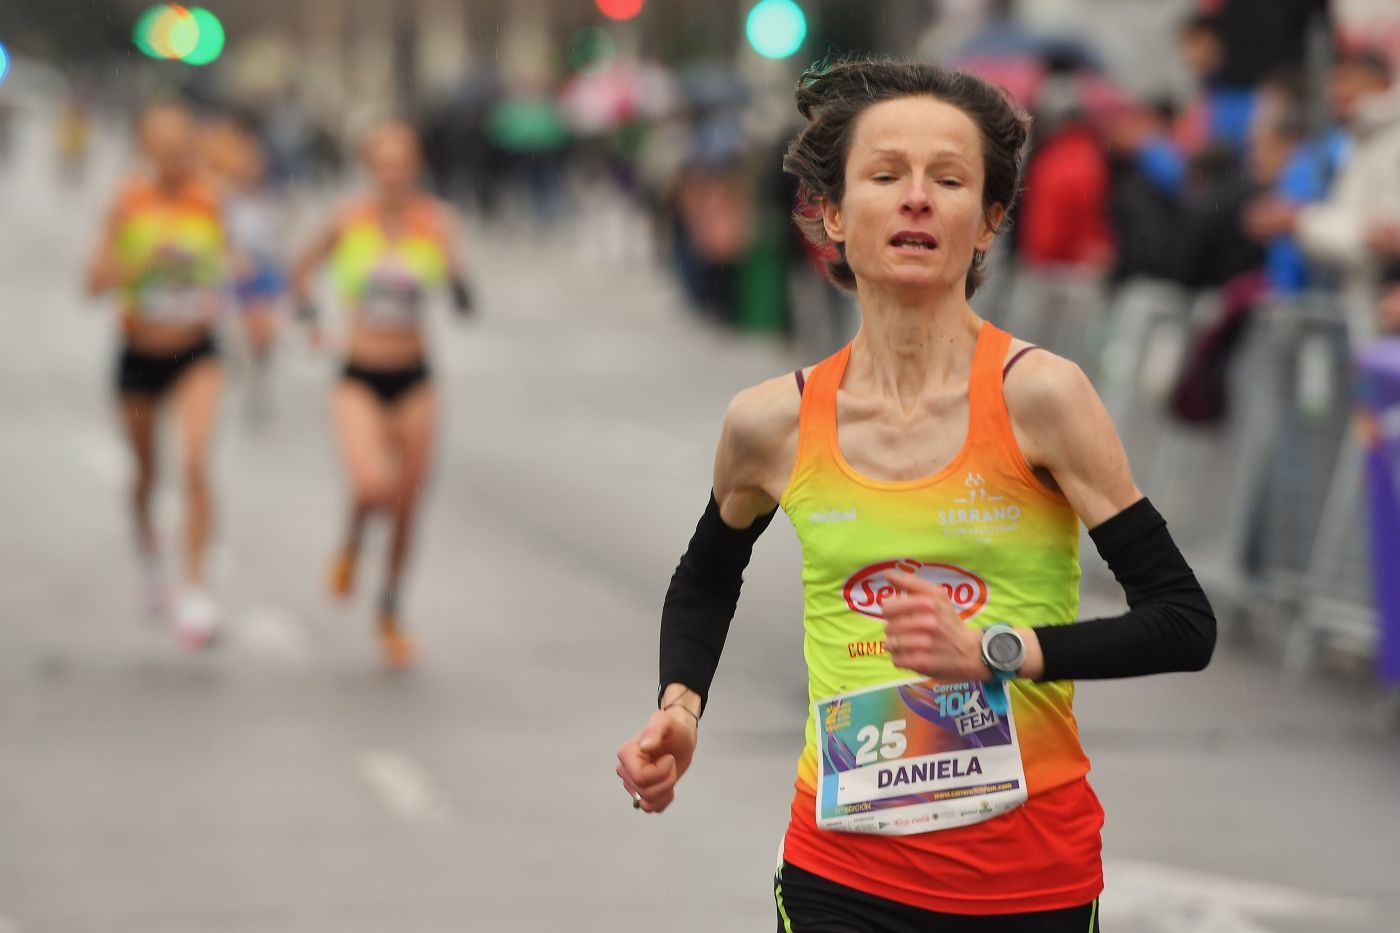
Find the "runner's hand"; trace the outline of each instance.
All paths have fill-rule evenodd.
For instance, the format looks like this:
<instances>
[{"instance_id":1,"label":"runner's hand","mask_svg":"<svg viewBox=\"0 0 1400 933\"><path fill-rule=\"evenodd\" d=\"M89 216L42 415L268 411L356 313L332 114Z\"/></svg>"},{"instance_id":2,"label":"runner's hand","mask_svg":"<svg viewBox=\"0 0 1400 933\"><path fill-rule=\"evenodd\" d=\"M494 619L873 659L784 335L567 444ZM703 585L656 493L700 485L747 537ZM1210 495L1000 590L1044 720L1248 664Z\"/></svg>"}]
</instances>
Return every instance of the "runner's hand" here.
<instances>
[{"instance_id":1,"label":"runner's hand","mask_svg":"<svg viewBox=\"0 0 1400 933\"><path fill-rule=\"evenodd\" d=\"M691 714L677 705L668 710L657 710L640 733L623 745L619 751L617 773L629 794L640 794L642 798L641 810L653 813L662 812L674 799L674 786L690 765L697 742L697 726Z\"/></svg>"},{"instance_id":2,"label":"runner's hand","mask_svg":"<svg viewBox=\"0 0 1400 933\"><path fill-rule=\"evenodd\" d=\"M895 666L943 681L984 680L993 676L981 658L981 633L961 620L953 604L941 587L913 575L891 572L885 576L898 592L881 603L886 629L886 647Z\"/></svg>"}]
</instances>

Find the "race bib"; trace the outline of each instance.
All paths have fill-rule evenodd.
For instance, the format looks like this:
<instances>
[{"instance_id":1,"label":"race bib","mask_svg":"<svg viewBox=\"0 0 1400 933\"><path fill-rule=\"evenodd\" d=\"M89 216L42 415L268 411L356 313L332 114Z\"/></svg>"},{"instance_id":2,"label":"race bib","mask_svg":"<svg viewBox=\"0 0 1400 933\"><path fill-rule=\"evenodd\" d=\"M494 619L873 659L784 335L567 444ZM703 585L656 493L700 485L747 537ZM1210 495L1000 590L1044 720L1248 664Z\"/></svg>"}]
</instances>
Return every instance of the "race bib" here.
<instances>
[{"instance_id":1,"label":"race bib","mask_svg":"<svg viewBox=\"0 0 1400 933\"><path fill-rule=\"evenodd\" d=\"M978 823L1010 811L1027 800L1024 772L1006 685L997 681L946 684L920 679L836 695L814 703L820 758L816 819L820 829L888 835L910 835Z\"/></svg>"},{"instance_id":2,"label":"race bib","mask_svg":"<svg viewBox=\"0 0 1400 933\"><path fill-rule=\"evenodd\" d=\"M159 261L144 277L137 289L137 302L142 319L160 323L181 324L209 322L217 317L222 307L222 297L219 291L200 282L197 256L172 248L165 248L159 257Z\"/></svg>"},{"instance_id":3,"label":"race bib","mask_svg":"<svg viewBox=\"0 0 1400 933\"><path fill-rule=\"evenodd\" d=\"M378 328L399 329L420 326L426 296L419 282L410 272L393 265L383 265L376 269L366 282L361 306L362 319L367 325Z\"/></svg>"}]
</instances>

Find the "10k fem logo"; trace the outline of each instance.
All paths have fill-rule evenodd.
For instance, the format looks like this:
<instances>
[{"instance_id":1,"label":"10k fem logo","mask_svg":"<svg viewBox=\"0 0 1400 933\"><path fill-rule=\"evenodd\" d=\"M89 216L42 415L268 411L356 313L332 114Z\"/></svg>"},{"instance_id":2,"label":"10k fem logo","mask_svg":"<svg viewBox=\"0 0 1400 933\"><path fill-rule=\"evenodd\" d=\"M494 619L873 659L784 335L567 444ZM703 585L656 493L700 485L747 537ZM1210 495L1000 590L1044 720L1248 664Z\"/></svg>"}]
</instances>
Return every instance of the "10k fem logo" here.
<instances>
[{"instance_id":1,"label":"10k fem logo","mask_svg":"<svg viewBox=\"0 0 1400 933\"><path fill-rule=\"evenodd\" d=\"M859 570L850 577L843 588L843 595L849 608L858 613L877 618L883 618L882 603L900 591L884 576L889 570L913 575L941 587L957 610L960 618L967 620L977 615L986 604L988 596L987 584L980 577L965 569L951 564L927 562L906 558L872 564Z\"/></svg>"}]
</instances>

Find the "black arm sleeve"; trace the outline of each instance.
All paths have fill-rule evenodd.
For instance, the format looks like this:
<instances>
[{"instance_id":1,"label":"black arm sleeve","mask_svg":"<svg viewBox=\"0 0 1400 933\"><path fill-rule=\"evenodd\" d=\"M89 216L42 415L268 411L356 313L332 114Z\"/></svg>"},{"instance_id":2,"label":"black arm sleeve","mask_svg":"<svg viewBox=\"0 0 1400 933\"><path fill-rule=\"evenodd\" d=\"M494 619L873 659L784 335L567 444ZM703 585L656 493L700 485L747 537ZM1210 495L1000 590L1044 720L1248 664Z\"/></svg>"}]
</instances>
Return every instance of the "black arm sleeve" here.
<instances>
[{"instance_id":1,"label":"black arm sleeve","mask_svg":"<svg viewBox=\"0 0 1400 933\"><path fill-rule=\"evenodd\" d=\"M1178 671L1199 671L1209 663L1216 640L1216 620L1206 596L1170 535L1164 519L1145 497L1090 531L1090 536L1124 591L1130 611L1118 617L1083 621L1068 625L1040 627L1036 631L1045 658L1041 681L1120 678Z\"/></svg>"},{"instance_id":2,"label":"black arm sleeve","mask_svg":"<svg viewBox=\"0 0 1400 933\"><path fill-rule=\"evenodd\" d=\"M459 316L466 317L471 316L474 311L474 307L471 288L465 279L454 275L449 282L449 289L454 309Z\"/></svg>"},{"instance_id":3,"label":"black arm sleeve","mask_svg":"<svg viewBox=\"0 0 1400 933\"><path fill-rule=\"evenodd\" d=\"M747 529L737 530L725 524L713 493L671 581L664 602L660 630L660 691L672 683L682 683L700 696L703 711L740 593L743 571L749 563L754 543L770 523L777 509L757 518Z\"/></svg>"}]
</instances>

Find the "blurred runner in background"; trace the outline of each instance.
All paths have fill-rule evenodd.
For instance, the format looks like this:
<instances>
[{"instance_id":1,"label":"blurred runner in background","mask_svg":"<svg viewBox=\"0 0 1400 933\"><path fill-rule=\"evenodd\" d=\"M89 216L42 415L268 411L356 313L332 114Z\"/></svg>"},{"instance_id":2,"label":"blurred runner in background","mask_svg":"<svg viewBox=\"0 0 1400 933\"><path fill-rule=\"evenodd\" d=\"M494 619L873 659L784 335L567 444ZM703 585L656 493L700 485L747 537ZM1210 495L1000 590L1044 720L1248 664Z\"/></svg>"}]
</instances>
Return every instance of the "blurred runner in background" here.
<instances>
[{"instance_id":1,"label":"blurred runner in background","mask_svg":"<svg viewBox=\"0 0 1400 933\"><path fill-rule=\"evenodd\" d=\"M92 126L92 115L89 97L85 89L79 88L70 93L57 122L57 163L62 179L71 185L79 184L85 175L87 166Z\"/></svg>"},{"instance_id":2,"label":"blurred runner in background","mask_svg":"<svg viewBox=\"0 0 1400 933\"><path fill-rule=\"evenodd\" d=\"M123 339L116 375L121 417L137 466L132 495L146 603L153 613L163 613L169 603L150 506L157 465L156 422L166 400L172 402L180 425L182 473L187 497L183 546L183 587L174 603L175 632L182 645L192 649L208 646L216 634L220 612L205 587L205 560L212 520L212 494L207 474L207 455L223 383L213 329L225 305L228 276L225 233L215 190L198 169L198 135L195 117L180 104L163 103L150 106L139 119L139 141L149 167L125 183L116 199L87 274L87 289L94 295L116 289L119 297Z\"/></svg>"},{"instance_id":3,"label":"blurred runner in background","mask_svg":"<svg viewBox=\"0 0 1400 933\"><path fill-rule=\"evenodd\" d=\"M372 513L383 512L392 522L393 532L379 605L378 630L384 661L395 670L411 666L415 650L401 623L399 596L418 503L429 470L437 420L437 394L430 379L425 316L431 291L449 288L457 311L465 316L472 308L461 260L461 239L449 207L419 190L422 161L418 140L411 127L397 122L380 126L367 137L362 152L373 189L341 210L294 266L293 287L300 315L311 323L314 343L320 341L312 289L314 272L329 260L338 297L350 317L344 347L346 362L333 396L333 417L351 487L350 516L345 538L331 566L329 585L333 594L344 598L352 592L365 525Z\"/></svg>"},{"instance_id":4,"label":"blurred runner in background","mask_svg":"<svg viewBox=\"0 0 1400 933\"><path fill-rule=\"evenodd\" d=\"M265 153L257 136L243 122L227 117L211 126L205 136L206 159L221 183L233 263L234 283L249 361L248 416L257 423L265 419L271 411L271 393L268 370L271 351L281 325L288 288L284 267L287 254L285 235L289 215L280 192L269 183Z\"/></svg>"}]
</instances>

